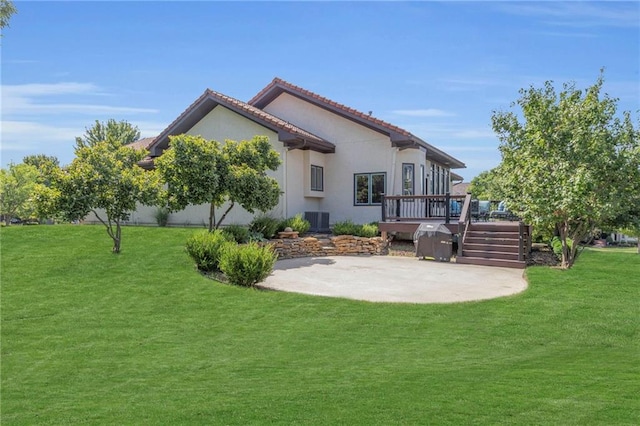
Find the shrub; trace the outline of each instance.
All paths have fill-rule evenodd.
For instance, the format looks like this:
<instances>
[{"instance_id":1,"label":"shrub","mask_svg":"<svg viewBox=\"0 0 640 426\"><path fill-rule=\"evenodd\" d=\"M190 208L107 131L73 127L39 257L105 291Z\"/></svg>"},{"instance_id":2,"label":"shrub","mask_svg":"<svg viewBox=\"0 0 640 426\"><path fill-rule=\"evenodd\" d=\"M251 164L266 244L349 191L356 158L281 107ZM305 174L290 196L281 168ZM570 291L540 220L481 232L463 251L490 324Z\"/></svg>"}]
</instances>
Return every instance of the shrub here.
<instances>
[{"instance_id":1,"label":"shrub","mask_svg":"<svg viewBox=\"0 0 640 426\"><path fill-rule=\"evenodd\" d=\"M350 220L341 222L337 222L333 227L331 232L335 235L350 235L369 238L374 237L378 235L378 227L377 223L373 223L360 225L354 223Z\"/></svg>"},{"instance_id":2,"label":"shrub","mask_svg":"<svg viewBox=\"0 0 640 426\"><path fill-rule=\"evenodd\" d=\"M345 220L347 221L339 222L335 223L332 229L332 233L335 235L355 235L358 231L358 226L350 220Z\"/></svg>"},{"instance_id":3,"label":"shrub","mask_svg":"<svg viewBox=\"0 0 640 426\"><path fill-rule=\"evenodd\" d=\"M257 283L263 281L272 271L277 255L270 246L259 246L255 241L248 244L240 246L227 246L222 254L220 261L220 268L232 284L249 287L253 286Z\"/></svg>"},{"instance_id":4,"label":"shrub","mask_svg":"<svg viewBox=\"0 0 640 426\"><path fill-rule=\"evenodd\" d=\"M234 240L239 244L243 244L248 242L250 237L250 233L248 228L244 226L237 224L232 224L223 228L223 232L230 236L232 240Z\"/></svg>"},{"instance_id":5,"label":"shrub","mask_svg":"<svg viewBox=\"0 0 640 426\"><path fill-rule=\"evenodd\" d=\"M158 225L158 226L163 227L167 226L169 214L170 214L168 208L164 207L158 207L154 213L154 217Z\"/></svg>"},{"instance_id":6,"label":"shrub","mask_svg":"<svg viewBox=\"0 0 640 426\"><path fill-rule=\"evenodd\" d=\"M281 221L278 227L278 231L284 231L285 228L290 227L293 231L297 231L299 234L303 234L307 232L311 226L310 222L304 219L300 213L295 216Z\"/></svg>"},{"instance_id":7,"label":"shrub","mask_svg":"<svg viewBox=\"0 0 640 426\"><path fill-rule=\"evenodd\" d=\"M361 225L361 231L359 236L364 237L370 238L375 237L378 235L378 227L377 223L373 224L365 224Z\"/></svg>"},{"instance_id":8,"label":"shrub","mask_svg":"<svg viewBox=\"0 0 640 426\"><path fill-rule=\"evenodd\" d=\"M273 238L278 230L280 222L278 219L273 218L269 216L258 216L253 219L249 228L251 232L263 234L262 235L264 238L269 239Z\"/></svg>"},{"instance_id":9,"label":"shrub","mask_svg":"<svg viewBox=\"0 0 640 426\"><path fill-rule=\"evenodd\" d=\"M187 252L196 263L198 269L207 272L214 272L220 270L219 266L221 254L226 247L235 245L230 238L226 234L219 230L213 232L209 232L205 230L194 234L187 240L186 247Z\"/></svg>"}]
</instances>

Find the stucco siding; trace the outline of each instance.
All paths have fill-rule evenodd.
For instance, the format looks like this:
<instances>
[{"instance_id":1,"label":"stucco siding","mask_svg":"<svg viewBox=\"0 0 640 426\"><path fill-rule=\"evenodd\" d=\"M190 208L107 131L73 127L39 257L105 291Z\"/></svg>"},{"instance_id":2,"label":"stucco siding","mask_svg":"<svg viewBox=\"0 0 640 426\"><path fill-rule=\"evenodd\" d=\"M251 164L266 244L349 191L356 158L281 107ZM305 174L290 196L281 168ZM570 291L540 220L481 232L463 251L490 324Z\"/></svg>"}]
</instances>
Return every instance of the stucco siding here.
<instances>
[{"instance_id":1,"label":"stucco siding","mask_svg":"<svg viewBox=\"0 0 640 426\"><path fill-rule=\"evenodd\" d=\"M421 158L424 163L424 154L415 149L399 150L392 146L388 136L379 133L286 93L281 95L264 108L265 111L284 119L336 144L335 154L325 154L324 179L324 196L320 201L318 211L330 211L330 223L349 219L359 223L381 220L381 209L380 205L364 206L354 206L354 185L355 173L386 173L386 193L391 194L401 190L401 159L405 158L418 163ZM305 174L310 172L304 169Z\"/></svg>"}]
</instances>

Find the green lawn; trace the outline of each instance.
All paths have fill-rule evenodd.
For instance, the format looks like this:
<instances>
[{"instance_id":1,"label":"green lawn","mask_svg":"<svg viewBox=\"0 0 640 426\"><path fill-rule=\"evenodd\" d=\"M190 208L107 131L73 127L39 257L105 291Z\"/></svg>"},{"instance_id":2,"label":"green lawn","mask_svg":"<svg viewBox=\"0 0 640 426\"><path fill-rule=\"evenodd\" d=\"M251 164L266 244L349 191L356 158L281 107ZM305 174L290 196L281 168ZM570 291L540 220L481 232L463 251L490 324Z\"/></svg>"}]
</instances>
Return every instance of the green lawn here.
<instances>
[{"instance_id":1,"label":"green lawn","mask_svg":"<svg viewBox=\"0 0 640 426\"><path fill-rule=\"evenodd\" d=\"M122 255L111 255L111 242L101 226L35 226L4 228L1 232L2 264L1 289L2 353L1 424L341 424L532 424L585 425L640 424L640 255L616 251L586 251L570 272L540 267L526 269L531 288L519 295L490 301L447 305L380 304L238 288L209 280L196 273L182 246L194 229L124 228Z\"/></svg>"}]
</instances>

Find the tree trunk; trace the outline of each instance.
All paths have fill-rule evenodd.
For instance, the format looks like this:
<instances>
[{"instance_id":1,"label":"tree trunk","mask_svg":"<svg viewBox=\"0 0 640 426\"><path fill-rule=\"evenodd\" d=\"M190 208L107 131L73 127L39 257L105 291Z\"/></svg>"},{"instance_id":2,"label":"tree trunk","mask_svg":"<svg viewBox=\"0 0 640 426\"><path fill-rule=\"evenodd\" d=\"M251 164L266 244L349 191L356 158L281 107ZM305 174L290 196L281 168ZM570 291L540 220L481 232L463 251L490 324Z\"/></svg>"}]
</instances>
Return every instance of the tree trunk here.
<instances>
[{"instance_id":1,"label":"tree trunk","mask_svg":"<svg viewBox=\"0 0 640 426\"><path fill-rule=\"evenodd\" d=\"M114 243L114 245L112 251L115 255L120 253L121 241L121 229L120 222L116 220L116 231L114 235L112 232L112 236Z\"/></svg>"},{"instance_id":2,"label":"tree trunk","mask_svg":"<svg viewBox=\"0 0 640 426\"><path fill-rule=\"evenodd\" d=\"M226 211L225 211L220 219L216 224L215 228L218 229L220 226L222 222L230 211L234 206L235 205L235 201L231 201L230 205Z\"/></svg>"},{"instance_id":3,"label":"tree trunk","mask_svg":"<svg viewBox=\"0 0 640 426\"><path fill-rule=\"evenodd\" d=\"M640 254L640 235L638 236L637 245L637 253Z\"/></svg>"},{"instance_id":4,"label":"tree trunk","mask_svg":"<svg viewBox=\"0 0 640 426\"><path fill-rule=\"evenodd\" d=\"M562 269L568 269L570 265L569 254L567 243L567 223L563 223L558 226L559 235L562 246L562 252L561 265L560 265Z\"/></svg>"},{"instance_id":5,"label":"tree trunk","mask_svg":"<svg viewBox=\"0 0 640 426\"><path fill-rule=\"evenodd\" d=\"M215 219L215 207L213 202L210 203L209 221L208 228L209 232L213 232Z\"/></svg>"}]
</instances>

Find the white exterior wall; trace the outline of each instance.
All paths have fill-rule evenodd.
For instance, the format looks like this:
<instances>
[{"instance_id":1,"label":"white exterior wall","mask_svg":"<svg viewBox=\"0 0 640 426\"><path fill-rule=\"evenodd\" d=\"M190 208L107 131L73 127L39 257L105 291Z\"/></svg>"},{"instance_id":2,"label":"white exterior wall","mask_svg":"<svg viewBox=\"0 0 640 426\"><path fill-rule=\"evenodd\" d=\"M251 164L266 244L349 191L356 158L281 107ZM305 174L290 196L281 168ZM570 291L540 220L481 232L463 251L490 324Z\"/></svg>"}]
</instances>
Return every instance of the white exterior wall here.
<instances>
[{"instance_id":1,"label":"white exterior wall","mask_svg":"<svg viewBox=\"0 0 640 426\"><path fill-rule=\"evenodd\" d=\"M425 164L425 154L417 149L398 150L392 146L389 137L367 128L354 122L285 93L281 95L263 109L268 112L336 144L335 154L310 153L313 157L323 156L325 160L324 173L324 198L314 198L306 197L303 205L306 211L321 211L330 212L330 223L351 219L358 224L381 220L381 209L380 205L366 206L354 206L354 174L382 172L386 173L386 194L401 194L401 174L402 161L416 163L415 170L419 179L419 164ZM287 183L303 181L307 189L306 179L311 170L307 164L294 171L288 164ZM317 202L317 207L313 208L313 201ZM293 193L289 192L288 196L293 197Z\"/></svg>"}]
</instances>

